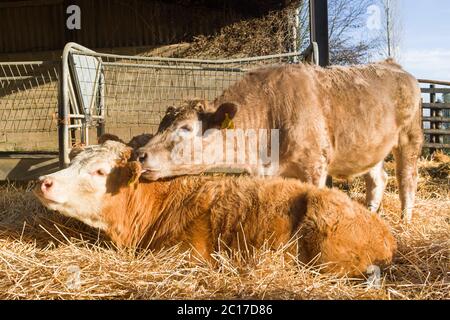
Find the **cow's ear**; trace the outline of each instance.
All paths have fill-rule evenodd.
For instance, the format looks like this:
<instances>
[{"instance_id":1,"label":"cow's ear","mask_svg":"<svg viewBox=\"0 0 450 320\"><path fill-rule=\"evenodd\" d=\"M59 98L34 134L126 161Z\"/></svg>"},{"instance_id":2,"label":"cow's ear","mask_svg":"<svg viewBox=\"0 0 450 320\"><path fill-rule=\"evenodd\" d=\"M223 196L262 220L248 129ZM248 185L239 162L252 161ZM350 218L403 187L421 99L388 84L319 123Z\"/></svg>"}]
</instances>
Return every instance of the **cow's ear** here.
<instances>
[{"instance_id":1,"label":"cow's ear","mask_svg":"<svg viewBox=\"0 0 450 320\"><path fill-rule=\"evenodd\" d=\"M195 111L199 112L200 113L206 112L208 109L208 101L200 99L197 99L192 101L192 103L194 103L193 107Z\"/></svg>"},{"instance_id":2,"label":"cow's ear","mask_svg":"<svg viewBox=\"0 0 450 320\"><path fill-rule=\"evenodd\" d=\"M140 163L136 161L130 161L119 165L115 167L107 179L107 193L116 194L123 188L136 187L139 181L142 170Z\"/></svg>"},{"instance_id":3,"label":"cow's ear","mask_svg":"<svg viewBox=\"0 0 450 320\"><path fill-rule=\"evenodd\" d=\"M220 127L222 129L234 129L234 125L233 118L235 117L238 108L236 104L231 102L227 102L220 105L217 110L213 113L212 118L213 125L216 127Z\"/></svg>"},{"instance_id":4,"label":"cow's ear","mask_svg":"<svg viewBox=\"0 0 450 320\"><path fill-rule=\"evenodd\" d=\"M98 138L98 144L102 144L106 142L107 141L115 141L120 142L125 144L126 143L117 136L112 134L106 133L102 135Z\"/></svg>"},{"instance_id":5,"label":"cow's ear","mask_svg":"<svg viewBox=\"0 0 450 320\"><path fill-rule=\"evenodd\" d=\"M142 135L135 136L126 144L134 150L136 150L144 146L152 139L153 135L151 134L140 134Z\"/></svg>"},{"instance_id":6,"label":"cow's ear","mask_svg":"<svg viewBox=\"0 0 450 320\"><path fill-rule=\"evenodd\" d=\"M167 114L171 114L175 113L177 109L175 109L177 108L173 106L169 106L169 108L168 106L165 113Z\"/></svg>"},{"instance_id":7,"label":"cow's ear","mask_svg":"<svg viewBox=\"0 0 450 320\"><path fill-rule=\"evenodd\" d=\"M74 145L71 150L69 154L69 160L71 161L80 153L85 150L85 145L80 143L75 145Z\"/></svg>"},{"instance_id":8,"label":"cow's ear","mask_svg":"<svg viewBox=\"0 0 450 320\"><path fill-rule=\"evenodd\" d=\"M120 165L126 165L133 156L134 155L134 151L131 147L127 146L125 148L120 151L120 155L118 161L117 159L117 164Z\"/></svg>"},{"instance_id":9,"label":"cow's ear","mask_svg":"<svg viewBox=\"0 0 450 320\"><path fill-rule=\"evenodd\" d=\"M131 161L126 164L127 174L127 184L128 186L132 186L136 184L139 180L142 170L141 164L137 161Z\"/></svg>"}]
</instances>

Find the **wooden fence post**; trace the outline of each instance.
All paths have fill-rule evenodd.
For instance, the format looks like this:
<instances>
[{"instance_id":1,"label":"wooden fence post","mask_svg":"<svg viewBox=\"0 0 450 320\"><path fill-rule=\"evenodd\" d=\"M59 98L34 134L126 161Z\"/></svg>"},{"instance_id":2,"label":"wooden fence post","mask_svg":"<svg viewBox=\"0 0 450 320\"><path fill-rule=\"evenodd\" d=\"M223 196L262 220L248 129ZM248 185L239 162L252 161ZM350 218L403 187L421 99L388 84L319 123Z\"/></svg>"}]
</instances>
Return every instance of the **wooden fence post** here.
<instances>
[{"instance_id":1,"label":"wooden fence post","mask_svg":"<svg viewBox=\"0 0 450 320\"><path fill-rule=\"evenodd\" d=\"M433 108L431 110L431 117L435 119L435 120L431 121L430 125L430 129L435 130L442 130L444 129L443 122L436 120L437 118L442 118L443 116L443 109ZM431 143L440 144L444 144L444 136L438 133L435 133L430 135L430 141ZM431 88L430 97L430 103L432 104L436 104L436 93L432 91L437 87L433 84L430 84L430 90ZM436 152L437 148L430 148L430 152L431 154L435 152Z\"/></svg>"},{"instance_id":2,"label":"wooden fence post","mask_svg":"<svg viewBox=\"0 0 450 320\"><path fill-rule=\"evenodd\" d=\"M436 95L434 92L430 92L430 104L432 104L436 102ZM430 136L430 142L433 143L437 143L436 139L436 135L432 134ZM436 110L432 108L431 110L430 108L430 115L432 118L436 116ZM434 130L435 129L435 122L431 121L430 124L430 129ZM430 154L433 154L436 150L435 148L430 148ZM431 90L435 88L435 86L434 84L430 84L430 86L429 86Z\"/></svg>"}]
</instances>

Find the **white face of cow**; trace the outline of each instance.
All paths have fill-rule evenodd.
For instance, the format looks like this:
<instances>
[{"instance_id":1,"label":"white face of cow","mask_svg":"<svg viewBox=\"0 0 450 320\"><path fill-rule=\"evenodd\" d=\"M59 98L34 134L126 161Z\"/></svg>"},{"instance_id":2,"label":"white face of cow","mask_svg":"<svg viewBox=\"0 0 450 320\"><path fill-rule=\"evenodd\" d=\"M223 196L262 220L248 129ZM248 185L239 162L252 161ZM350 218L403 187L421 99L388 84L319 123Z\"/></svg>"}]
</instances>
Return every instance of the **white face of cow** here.
<instances>
[{"instance_id":1,"label":"white face of cow","mask_svg":"<svg viewBox=\"0 0 450 320\"><path fill-rule=\"evenodd\" d=\"M68 168L59 171L39 178L39 183L35 188L34 193L47 208L58 211L66 216L73 217L93 227L104 229L108 228L106 223L102 217L101 213L104 197L108 190L115 181L113 181L119 170L127 161L131 154L132 149L119 142L113 141L107 141L102 144L83 148L75 157Z\"/></svg>"}]
</instances>

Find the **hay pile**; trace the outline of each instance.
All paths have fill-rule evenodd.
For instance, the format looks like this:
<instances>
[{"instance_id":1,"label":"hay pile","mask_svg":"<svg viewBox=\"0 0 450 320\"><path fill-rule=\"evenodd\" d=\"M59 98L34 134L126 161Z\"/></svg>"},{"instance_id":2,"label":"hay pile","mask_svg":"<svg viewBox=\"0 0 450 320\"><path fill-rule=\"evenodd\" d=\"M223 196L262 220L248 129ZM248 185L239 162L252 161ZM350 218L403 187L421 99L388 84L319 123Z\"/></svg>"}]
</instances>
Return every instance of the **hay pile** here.
<instances>
[{"instance_id":1,"label":"hay pile","mask_svg":"<svg viewBox=\"0 0 450 320\"><path fill-rule=\"evenodd\" d=\"M289 5L282 9L270 11L258 17L249 17L230 24L220 28L217 32L212 35L199 35L193 38L191 42L185 47L181 48L171 56L181 58L202 58L206 59L217 58L235 58L278 54L293 51L293 19L295 12L295 8L299 6L302 1L292 1ZM303 38L298 41L305 42Z\"/></svg>"},{"instance_id":2,"label":"hay pile","mask_svg":"<svg viewBox=\"0 0 450 320\"><path fill-rule=\"evenodd\" d=\"M116 249L102 234L75 221L52 213L42 208L29 191L31 186L18 188L10 184L0 188L0 299L133 299L198 298L313 299L450 299L449 259L450 237L450 209L449 162L439 162L432 159L421 161L419 189L414 223L408 228L399 223L400 207L392 174L393 163L386 164L390 176L388 190L383 202L382 214L391 226L399 243L399 249L393 265L382 273L381 286L369 288L365 281L324 275L306 266L295 266L284 261L282 253L261 249L249 260L245 262L238 257L229 257L218 253L216 259L221 260L221 268L214 268L204 265L193 266L186 263L185 257L176 254L171 250L145 254ZM349 185L343 184L353 198L362 201L364 197L361 178Z\"/></svg>"}]
</instances>

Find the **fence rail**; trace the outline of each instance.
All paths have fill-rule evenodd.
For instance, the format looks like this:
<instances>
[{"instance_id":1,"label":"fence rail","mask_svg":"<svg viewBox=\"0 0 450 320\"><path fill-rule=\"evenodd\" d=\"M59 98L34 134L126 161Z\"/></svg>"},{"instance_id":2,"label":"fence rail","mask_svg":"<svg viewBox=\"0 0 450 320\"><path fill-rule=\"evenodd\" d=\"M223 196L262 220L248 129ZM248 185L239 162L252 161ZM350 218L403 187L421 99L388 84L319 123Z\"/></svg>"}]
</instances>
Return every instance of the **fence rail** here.
<instances>
[{"instance_id":1,"label":"fence rail","mask_svg":"<svg viewBox=\"0 0 450 320\"><path fill-rule=\"evenodd\" d=\"M429 102L422 103L423 113L423 117L424 133L426 137L426 142L424 146L432 151L439 149L450 149L450 82L424 79L419 79L419 82L428 87L422 87L421 90L422 94L427 95ZM442 99L438 99L437 95L442 95Z\"/></svg>"},{"instance_id":2,"label":"fence rail","mask_svg":"<svg viewBox=\"0 0 450 320\"><path fill-rule=\"evenodd\" d=\"M450 103L423 103L423 108L430 109L450 109Z\"/></svg>"}]
</instances>

